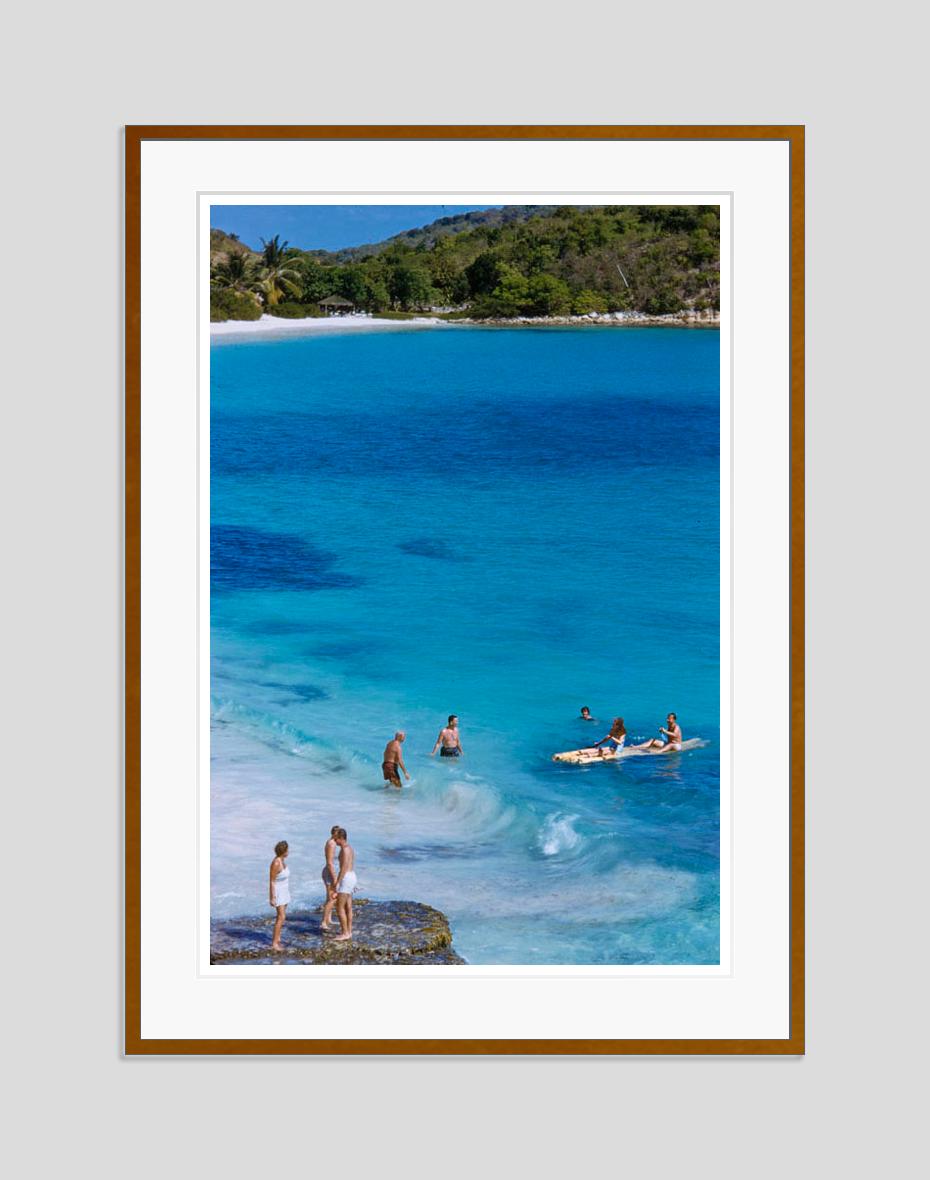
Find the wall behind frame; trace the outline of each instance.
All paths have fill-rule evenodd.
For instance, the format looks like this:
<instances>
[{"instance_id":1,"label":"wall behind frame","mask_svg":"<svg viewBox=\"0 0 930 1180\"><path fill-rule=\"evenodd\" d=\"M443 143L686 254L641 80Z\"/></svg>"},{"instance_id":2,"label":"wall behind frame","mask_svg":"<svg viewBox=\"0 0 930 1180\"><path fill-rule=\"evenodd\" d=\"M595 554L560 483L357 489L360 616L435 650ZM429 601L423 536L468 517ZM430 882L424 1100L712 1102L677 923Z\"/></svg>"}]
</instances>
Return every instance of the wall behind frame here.
<instances>
[{"instance_id":1,"label":"wall behind frame","mask_svg":"<svg viewBox=\"0 0 930 1180\"><path fill-rule=\"evenodd\" d=\"M508 1168L554 1175L605 1162L661 1177L697 1167L725 1175L814 1173L824 1161L848 1174L903 1173L916 1148L910 1078L916 915L921 763L916 752L877 748L904 736L920 694L915 527L918 418L920 267L899 233L909 222L917 61L905 6L893 2L881 29L847 22L839 55L836 23L799 4L783 5L761 59L752 10L730 3L711 11L673 1L655 14L593 2L576 22L551 21L538 6L476 3L455 10L417 3L374 9L167 3L138 14L112 3L17 10L7 80L18 116L8 133L3 296L11 332L3 473L8 565L3 690L10 735L4 759L12 816L7 829L10 1049L15 1057L13 1126L40 1175L59 1173L80 1153L145 1177L163 1174L183 1154L188 1172L219 1164L234 1176L305 1167L501 1175ZM804 1059L191 1059L121 1059L121 229L123 124L196 122L801 123L807 124L808 358L808 1056Z\"/></svg>"}]
</instances>

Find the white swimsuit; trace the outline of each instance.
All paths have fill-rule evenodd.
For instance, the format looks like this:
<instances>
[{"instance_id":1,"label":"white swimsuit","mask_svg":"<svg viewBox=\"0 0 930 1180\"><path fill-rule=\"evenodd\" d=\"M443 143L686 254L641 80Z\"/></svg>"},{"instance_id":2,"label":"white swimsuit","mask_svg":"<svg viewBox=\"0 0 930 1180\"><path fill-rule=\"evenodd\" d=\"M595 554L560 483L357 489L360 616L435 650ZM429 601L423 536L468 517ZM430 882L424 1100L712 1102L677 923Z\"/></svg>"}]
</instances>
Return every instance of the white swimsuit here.
<instances>
[{"instance_id":1,"label":"white swimsuit","mask_svg":"<svg viewBox=\"0 0 930 1180\"><path fill-rule=\"evenodd\" d=\"M338 894L350 894L354 893L357 887L357 874L353 871L347 871L342 880L337 887Z\"/></svg>"},{"instance_id":2,"label":"white swimsuit","mask_svg":"<svg viewBox=\"0 0 930 1180\"><path fill-rule=\"evenodd\" d=\"M285 866L273 881L273 893L275 906L280 906L290 904L289 884L288 882L289 874L289 869Z\"/></svg>"}]
</instances>

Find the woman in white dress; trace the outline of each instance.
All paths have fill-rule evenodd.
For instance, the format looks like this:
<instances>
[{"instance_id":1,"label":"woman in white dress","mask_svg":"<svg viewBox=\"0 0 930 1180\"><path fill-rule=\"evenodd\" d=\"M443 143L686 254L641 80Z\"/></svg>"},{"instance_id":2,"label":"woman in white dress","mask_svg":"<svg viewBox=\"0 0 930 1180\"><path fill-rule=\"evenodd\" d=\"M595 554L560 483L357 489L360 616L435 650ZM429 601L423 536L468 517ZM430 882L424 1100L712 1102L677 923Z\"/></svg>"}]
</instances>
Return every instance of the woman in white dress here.
<instances>
[{"instance_id":1,"label":"woman in white dress","mask_svg":"<svg viewBox=\"0 0 930 1180\"><path fill-rule=\"evenodd\" d=\"M280 941L281 930L286 919L286 908L290 901L289 886L289 870L286 863L288 852L288 842L280 841L275 847L275 857L271 863L269 883L269 902L276 911L276 917L273 934L272 951L283 951Z\"/></svg>"}]
</instances>

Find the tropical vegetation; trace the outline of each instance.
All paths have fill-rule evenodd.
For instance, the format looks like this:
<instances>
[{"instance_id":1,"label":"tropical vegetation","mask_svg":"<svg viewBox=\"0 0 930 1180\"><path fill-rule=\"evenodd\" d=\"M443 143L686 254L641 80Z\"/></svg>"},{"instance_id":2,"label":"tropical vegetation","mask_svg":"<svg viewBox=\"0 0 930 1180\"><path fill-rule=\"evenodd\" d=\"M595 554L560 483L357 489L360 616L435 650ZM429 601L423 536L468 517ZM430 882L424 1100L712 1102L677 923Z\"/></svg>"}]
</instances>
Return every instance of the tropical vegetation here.
<instances>
[{"instance_id":1,"label":"tropical vegetation","mask_svg":"<svg viewBox=\"0 0 930 1180\"><path fill-rule=\"evenodd\" d=\"M221 229L211 231L211 319L256 318L252 311L291 316L320 314L319 302L336 295L367 312L400 314L428 310L451 316L494 317L579 315L627 310L659 315L690 309L719 309L719 210L717 206L615 206L516 206L447 218L379 243L336 252L300 250L274 236L255 252ZM249 315L232 314L234 306L242 311L249 304Z\"/></svg>"}]
</instances>

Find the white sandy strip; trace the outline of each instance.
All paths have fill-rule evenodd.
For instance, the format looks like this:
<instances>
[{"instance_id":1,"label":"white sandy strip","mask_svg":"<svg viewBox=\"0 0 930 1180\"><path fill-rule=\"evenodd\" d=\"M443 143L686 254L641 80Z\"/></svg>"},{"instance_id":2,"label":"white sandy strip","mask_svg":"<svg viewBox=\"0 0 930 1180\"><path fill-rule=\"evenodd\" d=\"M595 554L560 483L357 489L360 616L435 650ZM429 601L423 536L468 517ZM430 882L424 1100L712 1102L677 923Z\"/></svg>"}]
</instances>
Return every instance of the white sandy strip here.
<instances>
[{"instance_id":1,"label":"white sandy strip","mask_svg":"<svg viewBox=\"0 0 930 1180\"><path fill-rule=\"evenodd\" d=\"M363 315L314 317L301 319L285 319L264 314L258 321L229 321L210 324L210 337L236 335L264 334L321 333L340 331L364 331L413 327L420 328L427 327L448 326L445 322L432 317L419 317L407 320L380 319Z\"/></svg>"}]
</instances>

